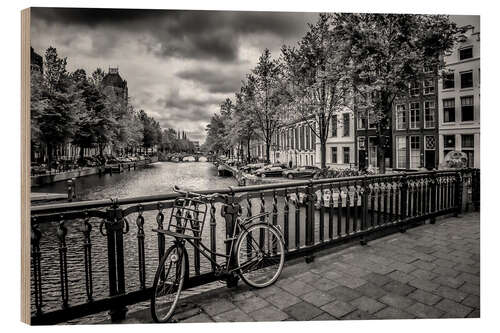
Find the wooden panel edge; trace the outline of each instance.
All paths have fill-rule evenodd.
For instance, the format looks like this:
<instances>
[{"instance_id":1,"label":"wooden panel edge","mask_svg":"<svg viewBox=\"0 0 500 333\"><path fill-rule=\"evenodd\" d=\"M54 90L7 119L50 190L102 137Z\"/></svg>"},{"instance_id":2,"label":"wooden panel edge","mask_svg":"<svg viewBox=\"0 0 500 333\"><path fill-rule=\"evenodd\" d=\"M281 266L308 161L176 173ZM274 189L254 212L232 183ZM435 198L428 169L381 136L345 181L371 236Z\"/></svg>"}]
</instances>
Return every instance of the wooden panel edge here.
<instances>
[{"instance_id":1,"label":"wooden panel edge","mask_svg":"<svg viewBox=\"0 0 500 333\"><path fill-rule=\"evenodd\" d=\"M30 298L30 264L31 260L30 255L30 180L30 127L30 43L30 7L21 11L21 321L27 324L31 323Z\"/></svg>"}]
</instances>

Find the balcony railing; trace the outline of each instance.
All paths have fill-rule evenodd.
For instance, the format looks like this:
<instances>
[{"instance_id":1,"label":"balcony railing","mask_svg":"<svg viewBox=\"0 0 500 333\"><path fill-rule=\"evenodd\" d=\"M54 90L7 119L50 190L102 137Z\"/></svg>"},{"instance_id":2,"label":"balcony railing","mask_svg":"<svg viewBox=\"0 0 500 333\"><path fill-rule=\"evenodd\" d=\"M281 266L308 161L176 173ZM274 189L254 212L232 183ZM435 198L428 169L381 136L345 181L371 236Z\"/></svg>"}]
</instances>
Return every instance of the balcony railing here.
<instances>
[{"instance_id":1,"label":"balcony railing","mask_svg":"<svg viewBox=\"0 0 500 333\"><path fill-rule=\"evenodd\" d=\"M99 200L38 206L31 208L31 324L53 324L109 310L113 321L123 318L129 305L148 300L151 294L152 279L157 265L167 245L165 235L152 232L153 228L163 229L165 219L169 217L177 193L122 199ZM459 214L465 209L479 209L479 169L469 169L458 171L440 171L330 179L311 180L200 191L205 194L217 192L228 196L211 204L203 238L212 251L229 251L224 241L231 233L238 215L252 216L264 211L271 212L271 222L281 228L284 236L288 258L303 256L311 260L315 251L349 241L359 241L363 244L381 233L400 231L427 220L433 223L438 216L452 213ZM184 287L191 288L216 281L215 267L194 248L188 248L189 275Z\"/></svg>"}]
</instances>

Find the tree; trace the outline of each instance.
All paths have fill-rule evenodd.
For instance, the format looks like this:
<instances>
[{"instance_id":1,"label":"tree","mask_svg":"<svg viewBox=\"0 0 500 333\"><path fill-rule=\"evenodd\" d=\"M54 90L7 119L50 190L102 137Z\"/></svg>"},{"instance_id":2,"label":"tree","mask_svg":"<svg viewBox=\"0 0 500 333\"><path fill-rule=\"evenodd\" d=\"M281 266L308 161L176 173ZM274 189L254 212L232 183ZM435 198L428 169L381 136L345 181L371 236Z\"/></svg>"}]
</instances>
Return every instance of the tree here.
<instances>
[{"instance_id":1,"label":"tree","mask_svg":"<svg viewBox=\"0 0 500 333\"><path fill-rule=\"evenodd\" d=\"M71 76L77 92L79 96L80 102L76 107L75 131L72 142L80 147L80 159L82 160L84 156L84 148L91 148L97 143L99 134L100 120L105 107L104 97L91 81L87 79L86 72L82 69L77 69Z\"/></svg>"},{"instance_id":2,"label":"tree","mask_svg":"<svg viewBox=\"0 0 500 333\"><path fill-rule=\"evenodd\" d=\"M223 153L227 152L227 148L226 139L227 139L226 130L227 119L224 118L224 116L218 113L214 113L214 114L211 118L209 123L206 128L207 133L207 137L205 145L211 151L215 152L216 154Z\"/></svg>"},{"instance_id":3,"label":"tree","mask_svg":"<svg viewBox=\"0 0 500 333\"><path fill-rule=\"evenodd\" d=\"M254 119L253 119L251 111L255 105L254 92L253 87L250 87L244 82L239 93L235 93L235 102L233 115L231 120L230 135L234 143L238 142L241 149L241 143L244 142L247 148L247 163L250 163L251 156L250 153L250 146L251 140L257 138L257 132L258 128Z\"/></svg>"},{"instance_id":4,"label":"tree","mask_svg":"<svg viewBox=\"0 0 500 333\"><path fill-rule=\"evenodd\" d=\"M329 133L330 123L334 120L334 115L349 108L351 85L349 67L349 60L342 51L341 40L337 39L330 31L329 16L321 13L315 25L309 25L309 29L305 36L300 40L297 47L283 47L282 51L288 84L290 108L297 120L305 122L319 141L321 146L320 151L321 167L326 168L326 143Z\"/></svg>"},{"instance_id":5,"label":"tree","mask_svg":"<svg viewBox=\"0 0 500 333\"><path fill-rule=\"evenodd\" d=\"M101 85L105 75L104 71L100 68L97 68L92 74L90 80L97 89L101 91L102 90L102 86Z\"/></svg>"},{"instance_id":6,"label":"tree","mask_svg":"<svg viewBox=\"0 0 500 333\"><path fill-rule=\"evenodd\" d=\"M380 172L385 173L385 153L388 148L386 140L390 126L392 105L396 97L408 95L408 83L421 81L424 67L434 68L436 72L440 63L441 55L453 47L459 30L454 23L450 21L448 16L440 15L377 14L334 14L329 17L333 33L337 39L342 41L344 48L343 52L348 54L352 68L352 78L357 102L365 105L376 125L378 146L378 159Z\"/></svg>"},{"instance_id":7,"label":"tree","mask_svg":"<svg viewBox=\"0 0 500 333\"><path fill-rule=\"evenodd\" d=\"M75 111L81 103L79 96L66 70L66 58L59 58L56 48L50 47L46 50L45 57L44 76L39 78L38 74L32 74L34 79L31 83L34 93L31 97L32 101L31 110L31 114L35 135L47 148L47 156L49 169L52 161L54 146L68 141L74 133Z\"/></svg>"},{"instance_id":8,"label":"tree","mask_svg":"<svg viewBox=\"0 0 500 333\"><path fill-rule=\"evenodd\" d=\"M282 103L283 83L283 78L281 75L281 67L278 61L272 59L270 51L266 48L260 57L256 67L252 70L252 74L247 76L247 83L255 92L255 106L250 111L258 127L259 133L264 141L266 146L266 160L270 163L270 149L272 138L281 124Z\"/></svg>"}]
</instances>

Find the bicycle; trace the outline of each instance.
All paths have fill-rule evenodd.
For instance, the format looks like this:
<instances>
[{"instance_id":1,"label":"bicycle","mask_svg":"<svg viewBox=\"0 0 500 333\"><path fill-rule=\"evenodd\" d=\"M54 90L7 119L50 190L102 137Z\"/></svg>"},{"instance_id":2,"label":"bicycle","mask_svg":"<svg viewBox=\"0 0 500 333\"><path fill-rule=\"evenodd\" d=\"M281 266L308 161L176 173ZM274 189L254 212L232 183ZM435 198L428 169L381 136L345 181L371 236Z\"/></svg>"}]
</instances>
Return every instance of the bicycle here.
<instances>
[{"instance_id":1,"label":"bicycle","mask_svg":"<svg viewBox=\"0 0 500 333\"><path fill-rule=\"evenodd\" d=\"M239 276L248 285L255 288L263 288L273 284L279 277L283 269L285 254L285 246L281 230L269 222L269 212L264 212L251 217L242 219L238 216L231 237L225 241L230 243L230 250L228 254L211 251L201 240L202 233L208 206L218 198L225 198L220 194L204 195L193 192L183 191L174 186L174 191L183 195L176 199L170 216L168 227L164 229L153 229L153 231L174 237L174 244L166 250L160 261L156 271L151 300L151 315L155 322L169 322L173 316L183 288L185 278L188 272L185 243L187 242L195 248L215 266L215 275L221 279L229 279ZM220 264L211 257L225 257L227 264ZM236 265L231 264L236 260Z\"/></svg>"}]
</instances>

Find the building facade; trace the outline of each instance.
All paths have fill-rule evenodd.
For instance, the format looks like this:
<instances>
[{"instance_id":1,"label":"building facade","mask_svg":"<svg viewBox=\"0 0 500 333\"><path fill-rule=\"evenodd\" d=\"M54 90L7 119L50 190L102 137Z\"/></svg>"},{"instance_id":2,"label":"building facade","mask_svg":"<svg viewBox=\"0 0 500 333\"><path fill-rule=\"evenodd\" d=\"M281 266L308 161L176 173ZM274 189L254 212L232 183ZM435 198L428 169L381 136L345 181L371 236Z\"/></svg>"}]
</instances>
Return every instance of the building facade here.
<instances>
[{"instance_id":1,"label":"building facade","mask_svg":"<svg viewBox=\"0 0 500 333\"><path fill-rule=\"evenodd\" d=\"M326 166L333 169L348 168L356 164L355 147L355 139L354 112L349 108L345 108L343 111L333 114L329 126L328 136L326 144ZM320 159L321 145L319 141L316 145L318 153L318 162Z\"/></svg>"},{"instance_id":2,"label":"building facade","mask_svg":"<svg viewBox=\"0 0 500 333\"><path fill-rule=\"evenodd\" d=\"M111 68L110 66L108 73L104 77L102 81L103 91L108 97L113 96L124 101L127 105L128 101L128 88L127 81L122 79L122 77L120 76L118 68Z\"/></svg>"},{"instance_id":3,"label":"building facade","mask_svg":"<svg viewBox=\"0 0 500 333\"><path fill-rule=\"evenodd\" d=\"M354 105L354 123L355 145L354 162L361 171L367 168L378 168L379 164L379 151L377 127L377 121L374 112L366 105L371 104L371 100L366 103L360 103L358 98ZM386 167L391 167L392 161L391 138L391 127L390 125L383 129L382 137L384 141L384 146L387 147L384 151L384 162ZM374 96L369 96L370 100L374 98Z\"/></svg>"},{"instance_id":4,"label":"building facade","mask_svg":"<svg viewBox=\"0 0 500 333\"><path fill-rule=\"evenodd\" d=\"M312 129L317 125L315 121L313 118L301 121L287 121L285 125L281 126L271 140L270 159L272 163L283 163L293 167L311 165L316 165L318 161L316 145L317 138ZM262 148L265 159L265 143Z\"/></svg>"},{"instance_id":5,"label":"building facade","mask_svg":"<svg viewBox=\"0 0 500 333\"><path fill-rule=\"evenodd\" d=\"M439 162L443 163L447 154L451 151L462 151L468 156L468 167L480 168L480 48L480 36L479 27L471 27L464 33L455 49L444 57L445 67L442 77L439 81L439 99L438 103L439 113Z\"/></svg>"},{"instance_id":6,"label":"building facade","mask_svg":"<svg viewBox=\"0 0 500 333\"><path fill-rule=\"evenodd\" d=\"M438 116L437 110L438 98L438 93L437 86L438 82L436 70L430 68L424 70L423 80L417 80L409 85L408 95L395 99L392 112L392 137L393 169L414 169L425 168L429 170L436 169L438 165L438 126L437 122Z\"/></svg>"}]
</instances>

